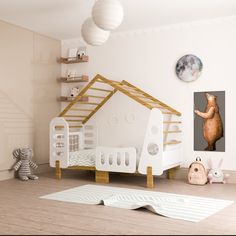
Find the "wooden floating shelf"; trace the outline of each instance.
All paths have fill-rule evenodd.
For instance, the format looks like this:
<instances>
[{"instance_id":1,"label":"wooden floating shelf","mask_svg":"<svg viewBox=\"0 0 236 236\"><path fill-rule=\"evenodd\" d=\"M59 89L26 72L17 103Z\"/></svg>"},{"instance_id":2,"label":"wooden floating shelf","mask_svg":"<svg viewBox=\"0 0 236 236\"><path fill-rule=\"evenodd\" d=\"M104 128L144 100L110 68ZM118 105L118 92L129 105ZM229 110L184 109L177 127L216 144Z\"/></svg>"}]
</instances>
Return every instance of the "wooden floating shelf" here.
<instances>
[{"instance_id":1,"label":"wooden floating shelf","mask_svg":"<svg viewBox=\"0 0 236 236\"><path fill-rule=\"evenodd\" d=\"M61 96L62 97L58 98L58 101L65 102L70 102L74 100L76 98L71 97ZM82 97L79 101L80 102L88 102L89 98L85 96L86 97Z\"/></svg>"},{"instance_id":2,"label":"wooden floating shelf","mask_svg":"<svg viewBox=\"0 0 236 236\"><path fill-rule=\"evenodd\" d=\"M81 75L83 76L74 77L73 79L69 79L65 77L58 78L57 80L58 82L67 83L72 83L83 82L87 82L89 81L89 77L86 75Z\"/></svg>"},{"instance_id":3,"label":"wooden floating shelf","mask_svg":"<svg viewBox=\"0 0 236 236\"><path fill-rule=\"evenodd\" d=\"M71 60L67 58L61 58L60 57L59 62L65 64L70 64L81 63L88 62L89 58L88 56L84 56L81 58L75 59L71 59Z\"/></svg>"}]
</instances>

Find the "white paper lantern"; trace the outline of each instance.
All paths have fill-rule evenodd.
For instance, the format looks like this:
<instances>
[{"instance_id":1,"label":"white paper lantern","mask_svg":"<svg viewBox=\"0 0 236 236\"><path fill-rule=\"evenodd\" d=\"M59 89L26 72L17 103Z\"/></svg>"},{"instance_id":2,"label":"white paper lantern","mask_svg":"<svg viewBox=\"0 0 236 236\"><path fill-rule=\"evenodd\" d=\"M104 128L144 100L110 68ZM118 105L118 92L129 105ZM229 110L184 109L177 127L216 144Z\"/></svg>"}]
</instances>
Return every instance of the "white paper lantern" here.
<instances>
[{"instance_id":1,"label":"white paper lantern","mask_svg":"<svg viewBox=\"0 0 236 236\"><path fill-rule=\"evenodd\" d=\"M91 17L86 20L85 21L82 26L81 31L82 36L85 41L86 42L91 45L93 46L97 46L101 45L107 41L109 37L110 33L109 31L106 31L96 26Z\"/></svg>"},{"instance_id":2,"label":"white paper lantern","mask_svg":"<svg viewBox=\"0 0 236 236\"><path fill-rule=\"evenodd\" d=\"M123 8L121 4L118 0L97 0L93 7L92 11L92 15L94 23L99 27L105 30L109 30L109 31L113 30L118 27L121 23L123 19L124 15Z\"/></svg>"}]
</instances>

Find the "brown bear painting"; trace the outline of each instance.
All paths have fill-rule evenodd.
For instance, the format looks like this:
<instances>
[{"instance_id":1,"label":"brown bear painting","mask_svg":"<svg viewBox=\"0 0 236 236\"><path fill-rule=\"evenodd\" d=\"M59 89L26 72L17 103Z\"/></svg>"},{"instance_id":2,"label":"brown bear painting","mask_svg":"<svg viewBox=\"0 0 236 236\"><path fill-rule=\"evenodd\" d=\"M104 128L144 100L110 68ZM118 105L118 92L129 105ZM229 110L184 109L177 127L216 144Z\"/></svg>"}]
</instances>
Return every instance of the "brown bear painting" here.
<instances>
[{"instance_id":1,"label":"brown bear painting","mask_svg":"<svg viewBox=\"0 0 236 236\"><path fill-rule=\"evenodd\" d=\"M220 149L222 150L217 150L217 145L219 140L220 141L223 137L224 139L224 126L221 115L221 108L218 104L218 99L214 92L206 92L204 93L205 97L204 109L202 109L203 103L202 101L201 106L201 108L195 104L195 106L199 108L194 110L198 120L198 123L200 119L201 121L201 130L195 128L195 132L199 132L199 130L202 134L201 135L204 139L206 141L207 145L207 147L205 143L205 148L201 148L204 150L209 151L224 151L222 147ZM224 102L223 100L223 104L221 100L221 106L223 105L224 107ZM224 147L224 142L221 142L221 146L223 145ZM198 142L202 142L198 139ZM196 147L196 143L194 146ZM203 111L200 110L205 110Z\"/></svg>"}]
</instances>

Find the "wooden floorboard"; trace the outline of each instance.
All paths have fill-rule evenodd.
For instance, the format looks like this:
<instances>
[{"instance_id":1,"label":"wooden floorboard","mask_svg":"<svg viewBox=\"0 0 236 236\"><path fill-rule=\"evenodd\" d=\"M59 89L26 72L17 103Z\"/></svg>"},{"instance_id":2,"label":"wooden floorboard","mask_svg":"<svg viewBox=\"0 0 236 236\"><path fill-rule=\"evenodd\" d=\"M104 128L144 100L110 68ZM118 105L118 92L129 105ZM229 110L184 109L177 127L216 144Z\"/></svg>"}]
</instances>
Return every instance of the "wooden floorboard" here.
<instances>
[{"instance_id":1,"label":"wooden floorboard","mask_svg":"<svg viewBox=\"0 0 236 236\"><path fill-rule=\"evenodd\" d=\"M64 171L62 180L57 181L51 173L41 175L39 181L22 182L16 179L4 181L0 182L0 234L25 235L33 234L34 235L70 235L74 234L79 235L98 235L102 234L113 235L156 235L161 234L169 235L180 234L184 235L209 234L236 234L236 203L218 213L198 223L193 223L159 216L144 209L138 210L127 210L102 206L68 203L41 199L38 197L48 194L87 184L94 184L94 173L83 171ZM218 184L202 186L196 186L190 185L183 181L160 179L155 179L155 185L153 191L158 191L199 196L212 197L216 198L236 201L236 185L230 184ZM145 187L146 183L146 178L141 176L123 176L118 174L116 175L111 175L109 186L131 188L147 190Z\"/></svg>"}]
</instances>

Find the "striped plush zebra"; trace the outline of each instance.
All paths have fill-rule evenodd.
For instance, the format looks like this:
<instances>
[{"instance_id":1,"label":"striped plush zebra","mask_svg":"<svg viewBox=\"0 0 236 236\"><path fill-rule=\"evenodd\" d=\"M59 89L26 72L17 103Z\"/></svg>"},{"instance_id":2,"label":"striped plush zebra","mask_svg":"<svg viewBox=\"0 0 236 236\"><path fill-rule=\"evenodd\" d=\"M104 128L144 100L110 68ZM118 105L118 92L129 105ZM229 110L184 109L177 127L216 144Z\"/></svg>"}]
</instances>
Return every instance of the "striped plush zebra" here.
<instances>
[{"instance_id":1,"label":"striped plush zebra","mask_svg":"<svg viewBox=\"0 0 236 236\"><path fill-rule=\"evenodd\" d=\"M33 156L33 150L30 148L19 148L21 149L16 149L13 151L13 155L16 159L20 160L14 165L13 169L16 171L18 171L18 175L19 179L25 181L30 180L28 179L35 180L39 178L37 176L32 174L31 171L31 166L34 170L35 169L38 167L31 159Z\"/></svg>"}]
</instances>

